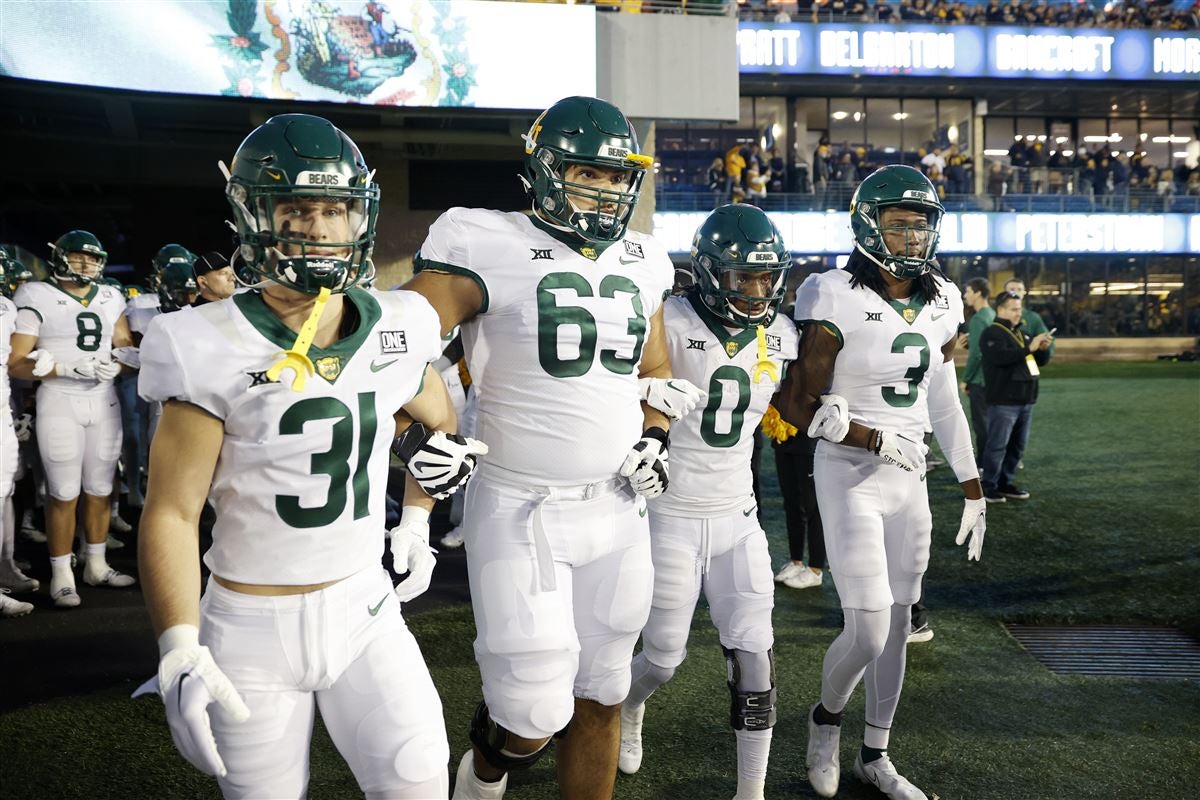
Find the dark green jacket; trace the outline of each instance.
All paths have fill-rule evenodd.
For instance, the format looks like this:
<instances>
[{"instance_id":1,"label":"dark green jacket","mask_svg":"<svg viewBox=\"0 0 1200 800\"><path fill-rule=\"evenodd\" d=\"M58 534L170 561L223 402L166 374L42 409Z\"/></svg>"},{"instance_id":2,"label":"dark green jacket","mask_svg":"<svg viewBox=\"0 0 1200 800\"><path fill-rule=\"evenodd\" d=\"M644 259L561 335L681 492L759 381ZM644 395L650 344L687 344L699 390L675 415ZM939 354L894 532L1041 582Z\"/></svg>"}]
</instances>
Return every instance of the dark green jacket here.
<instances>
[{"instance_id":1,"label":"dark green jacket","mask_svg":"<svg viewBox=\"0 0 1200 800\"><path fill-rule=\"evenodd\" d=\"M1049 331L1045 323L1037 312L1027 308L1022 308L1021 325L1022 331L1031 338L1041 333L1048 333ZM1055 342L1052 340L1049 350L1049 355L1053 356L1055 349Z\"/></svg>"},{"instance_id":2,"label":"dark green jacket","mask_svg":"<svg viewBox=\"0 0 1200 800\"><path fill-rule=\"evenodd\" d=\"M980 346L980 341L982 333L996 318L995 310L989 306L986 306L975 312L968 324L968 357L962 378L963 382L970 384L985 385Z\"/></svg>"}]
</instances>

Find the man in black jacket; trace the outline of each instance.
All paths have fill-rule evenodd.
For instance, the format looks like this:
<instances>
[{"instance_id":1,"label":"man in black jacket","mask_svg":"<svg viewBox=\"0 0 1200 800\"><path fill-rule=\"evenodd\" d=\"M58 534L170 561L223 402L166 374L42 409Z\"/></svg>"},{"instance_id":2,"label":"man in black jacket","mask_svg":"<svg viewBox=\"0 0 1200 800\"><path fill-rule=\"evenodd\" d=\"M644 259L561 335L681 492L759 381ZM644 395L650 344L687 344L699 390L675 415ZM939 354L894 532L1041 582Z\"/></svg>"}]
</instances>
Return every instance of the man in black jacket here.
<instances>
[{"instance_id":1,"label":"man in black jacket","mask_svg":"<svg viewBox=\"0 0 1200 800\"><path fill-rule=\"evenodd\" d=\"M1032 337L1023 332L1021 325L1022 299L1014 293L1002 292L996 299L996 320L982 332L980 341L987 398L987 443L981 459L981 475L985 498L989 502L1003 502L1007 499L1027 499L1030 493L1015 486L1014 476L1028 440L1033 406L1037 399L1039 368L1050 361L1050 333L1040 333Z\"/></svg>"}]
</instances>

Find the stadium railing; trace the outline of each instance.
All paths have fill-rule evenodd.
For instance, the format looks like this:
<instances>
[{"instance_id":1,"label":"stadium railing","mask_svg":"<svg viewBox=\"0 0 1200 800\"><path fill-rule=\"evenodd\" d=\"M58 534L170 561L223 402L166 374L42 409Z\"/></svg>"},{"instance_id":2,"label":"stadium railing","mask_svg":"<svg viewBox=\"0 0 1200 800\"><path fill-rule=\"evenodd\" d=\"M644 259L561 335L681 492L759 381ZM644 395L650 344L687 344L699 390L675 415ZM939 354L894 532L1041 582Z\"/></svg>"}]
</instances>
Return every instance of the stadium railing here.
<instances>
[{"instance_id":1,"label":"stadium railing","mask_svg":"<svg viewBox=\"0 0 1200 800\"><path fill-rule=\"evenodd\" d=\"M1011 193L997 196L986 194L951 194L942 199L947 210L959 212L1005 211L1051 213L1200 213L1200 196L1192 195L1161 196L1150 193L1134 193L1129 194L1090 196L1083 195ZM822 191L799 193L768 193L765 197L746 200L768 211L839 211L847 209L854 187L831 186ZM720 205L731 202L731 194L692 186L682 187L656 187L656 211L708 211Z\"/></svg>"}]
</instances>

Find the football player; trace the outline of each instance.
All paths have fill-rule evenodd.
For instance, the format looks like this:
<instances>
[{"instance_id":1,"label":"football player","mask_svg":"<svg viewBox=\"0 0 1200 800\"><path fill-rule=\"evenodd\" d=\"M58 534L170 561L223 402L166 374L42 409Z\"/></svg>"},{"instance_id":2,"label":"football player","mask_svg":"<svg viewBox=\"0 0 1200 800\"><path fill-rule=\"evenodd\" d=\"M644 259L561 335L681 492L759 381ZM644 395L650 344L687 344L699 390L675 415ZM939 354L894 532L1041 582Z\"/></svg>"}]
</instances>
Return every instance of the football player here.
<instances>
[{"instance_id":1,"label":"football player","mask_svg":"<svg viewBox=\"0 0 1200 800\"><path fill-rule=\"evenodd\" d=\"M509 771L535 764L555 734L563 731L557 758L560 793L575 800L611 797L616 772L620 704L629 690L631 653L649 612L653 579L645 500L661 493L667 485L667 415L643 405L639 377L670 377L660 308L674 271L662 244L627 228L651 158L640 153L636 133L619 109L600 99L570 96L539 115L525 138L525 185L532 200L532 214L452 207L434 223L414 262L418 273L407 287L426 295L438 311L444 334L460 324L467 362L477 396L476 431L492 450L466 495L463 526L484 699L471 722L472 751L462 756L454 798L502 797Z\"/></svg>"},{"instance_id":2,"label":"football player","mask_svg":"<svg viewBox=\"0 0 1200 800\"><path fill-rule=\"evenodd\" d=\"M430 493L445 497L468 477L482 446L453 436L454 415L441 380L428 364L441 353L438 317L422 296L409 292L370 292L356 287L375 240L379 189L352 139L321 117L292 113L271 118L245 138L226 173L226 193L236 221L242 259L259 284L232 298L156 317L142 343L139 391L146 400L165 403L155 440L138 556L161 657L156 681L176 748L195 767L216 777L225 798L305 797L315 707L367 798L445 798L449 753L440 702L418 646L403 620L400 605L428 588L434 560L427 542ZM393 565L410 576L395 590L381 563L389 447L398 423L407 424L398 449L409 465L403 524L390 535ZM203 557L212 574L201 600L198 519L207 496L216 510L212 546ZM423 464L437 460L445 469L432 476Z\"/></svg>"},{"instance_id":3,"label":"football player","mask_svg":"<svg viewBox=\"0 0 1200 800\"><path fill-rule=\"evenodd\" d=\"M685 294L668 298L662 311L673 374L707 390L707 406L672 426L671 491L651 501L649 514L655 582L654 598L648 623L642 632L643 649L633 662L631 692L622 707L620 769L630 775L638 770L642 759L641 725L648 697L671 678L686 656L686 644L696 602L703 587L728 665L727 675L738 758L737 800L762 799L771 737L776 715L772 625L773 579L765 534L758 521L750 464L755 433L769 404L797 354L798 334L792 321L777 317L792 259L779 231L763 211L751 205L727 205L714 210L696 232L691 253L693 287Z\"/></svg>"},{"instance_id":4,"label":"football player","mask_svg":"<svg viewBox=\"0 0 1200 800\"><path fill-rule=\"evenodd\" d=\"M844 613L845 627L825 655L820 700L810 712L807 761L809 779L819 796L833 797L840 781L839 742L842 713L857 683L866 677L866 731L852 771L892 798L923 799L926 794L899 774L887 755L890 730L903 684L910 613L928 562L932 523L925 480L926 433L932 428L967 497L956 543L968 542L968 559L980 559L985 529L985 504L958 391L952 358L963 307L959 290L937 270L935 256L943 209L932 183L912 166L890 165L871 174L858 187L849 206L855 247L846 267L808 277L798 292L795 315L803 328L797 377L780 413L799 427L820 407L819 397L827 388L847 400L852 423L839 445L823 440L815 453L814 476L832 575Z\"/></svg>"},{"instance_id":5,"label":"football player","mask_svg":"<svg viewBox=\"0 0 1200 800\"><path fill-rule=\"evenodd\" d=\"M0 369L0 617L15 617L30 613L34 609L32 604L7 597L10 591L37 591L40 582L25 575L14 562L15 523L12 499L15 478L19 462L19 447L10 404L11 393L7 369ZM10 259L7 249L0 248L0 311L0 364L7 364L11 340L16 324L17 308L7 296L8 278Z\"/></svg>"},{"instance_id":6,"label":"football player","mask_svg":"<svg viewBox=\"0 0 1200 800\"><path fill-rule=\"evenodd\" d=\"M127 587L136 581L110 567L105 556L110 517L110 498L122 436L120 412L113 381L122 368L112 357L113 350L132 343L124 313L126 302L120 290L99 283L108 256L98 239L87 231L73 229L52 244L50 281L24 284L15 295L18 317L8 364L13 378L42 380L36 396L38 447L47 481L48 499L46 515L51 574L50 592L57 607L69 608L81 605L71 565L70 545L75 534L77 506L82 492L85 545L84 581L92 586Z\"/></svg>"}]
</instances>

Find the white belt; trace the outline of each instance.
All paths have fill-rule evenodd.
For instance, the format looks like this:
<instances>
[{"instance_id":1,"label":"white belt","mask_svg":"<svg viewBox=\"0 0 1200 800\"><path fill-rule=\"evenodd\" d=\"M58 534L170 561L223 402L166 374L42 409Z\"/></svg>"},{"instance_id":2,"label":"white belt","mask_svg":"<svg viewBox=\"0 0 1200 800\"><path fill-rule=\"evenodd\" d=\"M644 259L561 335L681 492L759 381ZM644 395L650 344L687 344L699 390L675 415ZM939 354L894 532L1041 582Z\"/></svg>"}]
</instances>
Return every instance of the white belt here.
<instances>
[{"instance_id":1,"label":"white belt","mask_svg":"<svg viewBox=\"0 0 1200 800\"><path fill-rule=\"evenodd\" d=\"M537 591L542 592L554 592L557 587L553 554L545 528L542 515L544 504L565 501L584 501L619 492L629 487L628 481L617 476L593 483L561 486L532 485L518 479L514 474L490 465L481 465L479 474L488 481L527 492L537 497L537 502L531 517L532 535L539 579Z\"/></svg>"}]
</instances>

